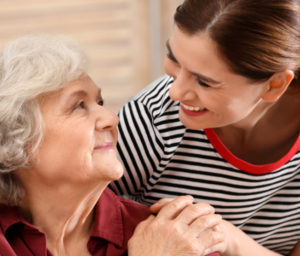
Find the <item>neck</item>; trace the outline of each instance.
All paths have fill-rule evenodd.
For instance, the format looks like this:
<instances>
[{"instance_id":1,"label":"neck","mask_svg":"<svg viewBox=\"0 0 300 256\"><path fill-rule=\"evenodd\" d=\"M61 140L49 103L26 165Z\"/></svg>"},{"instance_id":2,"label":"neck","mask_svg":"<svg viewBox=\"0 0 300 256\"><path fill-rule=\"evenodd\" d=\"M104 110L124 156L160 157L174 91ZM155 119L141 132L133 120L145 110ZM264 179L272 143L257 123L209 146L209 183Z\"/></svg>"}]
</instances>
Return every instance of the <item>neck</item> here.
<instances>
[{"instance_id":1,"label":"neck","mask_svg":"<svg viewBox=\"0 0 300 256\"><path fill-rule=\"evenodd\" d=\"M265 128L272 128L271 130L274 134L274 129L280 129L283 127L288 127L291 125L299 127L299 117L298 110L300 106L300 97L296 97L293 95L287 94L282 96L279 100L273 103L260 102L248 116L244 119L236 123L229 126L220 128L220 130L235 130L235 134L239 134L240 136L246 144L252 139L252 135L256 133L257 131L261 132Z\"/></svg>"},{"instance_id":2,"label":"neck","mask_svg":"<svg viewBox=\"0 0 300 256\"><path fill-rule=\"evenodd\" d=\"M82 186L52 186L49 187L36 185L26 188L26 199L21 206L25 217L26 218L41 231L46 235L47 247L54 255L84 255L82 254L78 253L78 248L84 248L81 250L86 250L86 244L88 241L90 235L94 217L94 208L100 196L107 185L108 184L100 184L93 187L84 185ZM75 249L77 247L77 252L73 253Z\"/></svg>"},{"instance_id":3,"label":"neck","mask_svg":"<svg viewBox=\"0 0 300 256\"><path fill-rule=\"evenodd\" d=\"M259 102L247 117L243 119L236 123L232 124L228 126L217 128L215 130L219 136L223 137L224 133L228 137L231 133L236 139L238 135L238 137L240 142L241 143L246 145L252 138L253 134L260 125L267 115L270 110L273 106L273 104L263 102Z\"/></svg>"},{"instance_id":4,"label":"neck","mask_svg":"<svg viewBox=\"0 0 300 256\"><path fill-rule=\"evenodd\" d=\"M287 153L299 135L300 127L300 117L298 113L300 106L300 99L291 95L284 95L276 102L271 104L263 102L256 107L247 118L235 124L215 129L218 136L228 149L236 156L246 161L256 164L263 164L273 162L279 159Z\"/></svg>"}]
</instances>

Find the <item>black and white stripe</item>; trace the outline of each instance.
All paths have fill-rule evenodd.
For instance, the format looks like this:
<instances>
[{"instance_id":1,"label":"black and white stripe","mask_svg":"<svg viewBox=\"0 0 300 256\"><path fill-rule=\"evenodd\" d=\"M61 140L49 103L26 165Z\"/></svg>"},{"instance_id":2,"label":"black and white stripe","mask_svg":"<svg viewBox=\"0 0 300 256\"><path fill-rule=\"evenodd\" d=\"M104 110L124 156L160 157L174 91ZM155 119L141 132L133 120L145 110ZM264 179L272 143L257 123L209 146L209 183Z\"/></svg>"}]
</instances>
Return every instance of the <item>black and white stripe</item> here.
<instances>
[{"instance_id":1,"label":"black and white stripe","mask_svg":"<svg viewBox=\"0 0 300 256\"><path fill-rule=\"evenodd\" d=\"M146 204L151 204L161 198L188 194L193 195L196 201L204 201L213 205L218 213L241 229L263 245L282 254L287 255L300 238L300 150L283 166L267 174L255 175L238 169L221 157L211 144L204 131L186 129L178 119L178 112L179 104L170 100L168 92L173 79L165 75L153 83L128 103L120 112L119 138L118 151L127 171L120 181L111 184L111 188L117 193L130 195L131 198Z\"/></svg>"}]
</instances>

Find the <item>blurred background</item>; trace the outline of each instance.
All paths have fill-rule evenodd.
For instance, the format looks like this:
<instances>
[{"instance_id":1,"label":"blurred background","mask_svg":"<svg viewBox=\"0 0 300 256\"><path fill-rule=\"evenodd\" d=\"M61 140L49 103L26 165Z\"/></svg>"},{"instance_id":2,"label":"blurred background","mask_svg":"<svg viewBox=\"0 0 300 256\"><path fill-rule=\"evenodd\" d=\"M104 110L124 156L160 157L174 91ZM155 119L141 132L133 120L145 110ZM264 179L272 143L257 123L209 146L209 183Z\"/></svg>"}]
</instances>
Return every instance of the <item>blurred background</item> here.
<instances>
[{"instance_id":1,"label":"blurred background","mask_svg":"<svg viewBox=\"0 0 300 256\"><path fill-rule=\"evenodd\" d=\"M100 84L106 105L116 113L123 104L150 82L163 74L163 61L165 53L165 44L173 25L173 15L176 8L183 0L50 0L0 0L0 45L1 49L8 41L24 34L44 32L65 34L73 38L82 45L90 60L90 74L96 83Z\"/></svg>"}]
</instances>

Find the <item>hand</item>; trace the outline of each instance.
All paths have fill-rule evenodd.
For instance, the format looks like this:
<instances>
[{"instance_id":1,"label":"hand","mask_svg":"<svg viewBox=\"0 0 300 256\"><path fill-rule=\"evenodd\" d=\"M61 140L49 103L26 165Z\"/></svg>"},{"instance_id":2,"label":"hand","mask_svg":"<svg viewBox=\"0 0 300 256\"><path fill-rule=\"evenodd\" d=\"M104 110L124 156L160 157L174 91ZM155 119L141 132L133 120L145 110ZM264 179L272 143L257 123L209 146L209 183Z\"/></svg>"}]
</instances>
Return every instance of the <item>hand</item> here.
<instances>
[{"instance_id":1,"label":"hand","mask_svg":"<svg viewBox=\"0 0 300 256\"><path fill-rule=\"evenodd\" d=\"M205 255L211 247L215 246L223 241L223 235L217 227L222 219L220 215L214 214L214 209L209 204L203 203L193 204L193 198L190 196L182 196L170 201L159 203L152 207L151 210L160 209L156 217L152 215L138 225L131 239L129 240L128 247L129 256L198 256Z\"/></svg>"},{"instance_id":2,"label":"hand","mask_svg":"<svg viewBox=\"0 0 300 256\"><path fill-rule=\"evenodd\" d=\"M266 248L262 246L241 230L235 226L231 223L225 220L221 220L221 221L215 228L224 235L223 242L215 245L210 248L211 251L219 251L222 256L230 256L234 255L239 256L251 256L255 255L272 256L281 256L281 255ZM291 254L294 256L296 254Z\"/></svg>"}]
</instances>

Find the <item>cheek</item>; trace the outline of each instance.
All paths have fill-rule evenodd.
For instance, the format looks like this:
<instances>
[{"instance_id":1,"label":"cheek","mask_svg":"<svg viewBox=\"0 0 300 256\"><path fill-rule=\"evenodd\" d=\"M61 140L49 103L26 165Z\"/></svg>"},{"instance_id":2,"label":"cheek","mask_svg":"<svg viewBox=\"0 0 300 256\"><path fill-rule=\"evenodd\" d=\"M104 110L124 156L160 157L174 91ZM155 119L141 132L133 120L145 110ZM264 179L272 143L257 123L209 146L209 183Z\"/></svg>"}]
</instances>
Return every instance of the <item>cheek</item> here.
<instances>
[{"instance_id":1,"label":"cheek","mask_svg":"<svg viewBox=\"0 0 300 256\"><path fill-rule=\"evenodd\" d=\"M227 118L234 120L239 120L244 118L248 116L253 110L256 106L259 100L255 97L255 98L247 96L240 95L230 99L225 100L223 107L224 108L220 110L227 116Z\"/></svg>"},{"instance_id":2,"label":"cheek","mask_svg":"<svg viewBox=\"0 0 300 256\"><path fill-rule=\"evenodd\" d=\"M68 138L68 142L65 143L69 143L66 154L70 159L72 161L76 162L80 166L83 168L87 168L91 167L92 163L92 159L91 155L93 151L94 144L94 140L93 131L85 131L87 132L78 133L74 134Z\"/></svg>"},{"instance_id":3,"label":"cheek","mask_svg":"<svg viewBox=\"0 0 300 256\"><path fill-rule=\"evenodd\" d=\"M58 132L49 132L47 137L46 137L43 145L45 158L50 155L57 160L55 161L62 166L66 163L68 165L79 164L79 166L90 165L91 159L90 154L93 148L93 132L86 130L85 131L76 126L71 130L69 129L65 131L62 129Z\"/></svg>"},{"instance_id":4,"label":"cheek","mask_svg":"<svg viewBox=\"0 0 300 256\"><path fill-rule=\"evenodd\" d=\"M112 129L112 134L115 144L117 144L118 138L118 132L117 128L113 130Z\"/></svg>"}]
</instances>

